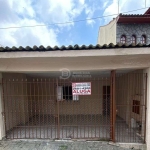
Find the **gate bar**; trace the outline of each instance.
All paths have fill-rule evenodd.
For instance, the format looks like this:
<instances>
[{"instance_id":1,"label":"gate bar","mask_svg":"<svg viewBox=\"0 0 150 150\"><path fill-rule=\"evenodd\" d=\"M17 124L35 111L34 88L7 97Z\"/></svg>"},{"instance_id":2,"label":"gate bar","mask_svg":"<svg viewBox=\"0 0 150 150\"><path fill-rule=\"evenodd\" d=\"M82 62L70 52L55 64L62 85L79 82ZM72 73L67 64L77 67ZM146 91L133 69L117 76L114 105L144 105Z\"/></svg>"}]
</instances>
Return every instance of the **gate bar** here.
<instances>
[{"instance_id":1,"label":"gate bar","mask_svg":"<svg viewBox=\"0 0 150 150\"><path fill-rule=\"evenodd\" d=\"M147 113L147 78L148 76L146 72L145 79L145 121L144 134L144 143L146 143L146 127Z\"/></svg>"},{"instance_id":2,"label":"gate bar","mask_svg":"<svg viewBox=\"0 0 150 150\"><path fill-rule=\"evenodd\" d=\"M5 132L4 132L6 137L7 137L6 130L6 116L5 105L4 98L5 100L4 93L4 81L3 77L0 81L1 87L1 96L2 108L2 112L1 111L0 113L2 113L2 117L3 117L4 121L3 123Z\"/></svg>"},{"instance_id":3,"label":"gate bar","mask_svg":"<svg viewBox=\"0 0 150 150\"><path fill-rule=\"evenodd\" d=\"M113 142L115 142L115 128L116 114L116 110L115 95L115 84L116 72L117 71L113 70L111 72L111 104L112 102L111 107L112 105L111 110L112 111L111 120L112 120L111 127L112 125L111 130L111 134L112 132L111 137Z\"/></svg>"},{"instance_id":4,"label":"gate bar","mask_svg":"<svg viewBox=\"0 0 150 150\"><path fill-rule=\"evenodd\" d=\"M57 118L56 116L57 122L57 138L60 139L60 124L59 111L59 103L57 95L56 94L57 99L56 97L57 102L56 100L57 104ZM56 91L58 88L58 79L55 81L57 81L56 83L57 87L56 85Z\"/></svg>"}]
</instances>

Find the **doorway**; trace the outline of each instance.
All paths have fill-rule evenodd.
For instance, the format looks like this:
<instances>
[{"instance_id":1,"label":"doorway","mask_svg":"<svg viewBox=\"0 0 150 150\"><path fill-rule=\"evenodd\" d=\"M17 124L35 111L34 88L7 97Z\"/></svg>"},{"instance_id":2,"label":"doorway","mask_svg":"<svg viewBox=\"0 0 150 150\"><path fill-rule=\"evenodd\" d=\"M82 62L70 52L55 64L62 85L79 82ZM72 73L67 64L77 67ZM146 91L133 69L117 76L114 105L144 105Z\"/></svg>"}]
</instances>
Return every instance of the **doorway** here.
<instances>
[{"instance_id":1,"label":"doorway","mask_svg":"<svg viewBox=\"0 0 150 150\"><path fill-rule=\"evenodd\" d=\"M103 86L103 115L110 115L110 86Z\"/></svg>"}]
</instances>

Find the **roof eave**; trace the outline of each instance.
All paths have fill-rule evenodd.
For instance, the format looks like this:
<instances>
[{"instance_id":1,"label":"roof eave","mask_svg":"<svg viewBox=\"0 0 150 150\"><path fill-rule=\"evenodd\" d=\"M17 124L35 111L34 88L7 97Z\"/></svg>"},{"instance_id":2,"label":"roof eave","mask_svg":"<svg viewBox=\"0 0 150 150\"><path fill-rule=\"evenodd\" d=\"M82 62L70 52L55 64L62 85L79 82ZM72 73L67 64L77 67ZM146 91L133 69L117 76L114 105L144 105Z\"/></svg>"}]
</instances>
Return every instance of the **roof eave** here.
<instances>
[{"instance_id":1,"label":"roof eave","mask_svg":"<svg viewBox=\"0 0 150 150\"><path fill-rule=\"evenodd\" d=\"M145 16L138 17L140 16L137 17L133 16L135 17L131 16L124 16L126 17L122 16L119 16L119 18L117 22L118 23L150 23L150 16L144 17Z\"/></svg>"}]
</instances>

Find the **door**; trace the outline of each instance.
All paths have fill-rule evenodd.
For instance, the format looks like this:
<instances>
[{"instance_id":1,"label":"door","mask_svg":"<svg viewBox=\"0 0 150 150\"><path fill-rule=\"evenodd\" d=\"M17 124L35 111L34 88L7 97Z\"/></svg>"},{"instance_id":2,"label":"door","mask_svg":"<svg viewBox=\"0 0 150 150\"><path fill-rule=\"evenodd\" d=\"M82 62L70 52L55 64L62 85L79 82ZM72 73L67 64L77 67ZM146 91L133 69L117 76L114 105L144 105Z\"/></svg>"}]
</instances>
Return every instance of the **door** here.
<instances>
[{"instance_id":1,"label":"door","mask_svg":"<svg viewBox=\"0 0 150 150\"><path fill-rule=\"evenodd\" d=\"M103 86L103 115L110 115L110 86Z\"/></svg>"}]
</instances>

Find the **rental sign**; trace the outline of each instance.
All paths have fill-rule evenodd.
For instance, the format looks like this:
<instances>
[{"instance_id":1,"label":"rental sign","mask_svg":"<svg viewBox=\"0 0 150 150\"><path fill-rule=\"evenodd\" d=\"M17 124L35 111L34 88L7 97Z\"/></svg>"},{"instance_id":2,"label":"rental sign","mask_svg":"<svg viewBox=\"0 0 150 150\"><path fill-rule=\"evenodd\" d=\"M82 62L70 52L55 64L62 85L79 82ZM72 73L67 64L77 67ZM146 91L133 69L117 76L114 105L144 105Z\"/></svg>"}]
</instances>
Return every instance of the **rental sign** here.
<instances>
[{"instance_id":1,"label":"rental sign","mask_svg":"<svg viewBox=\"0 0 150 150\"><path fill-rule=\"evenodd\" d=\"M75 95L91 95L91 82L80 82L76 83L72 83L72 94Z\"/></svg>"}]
</instances>

